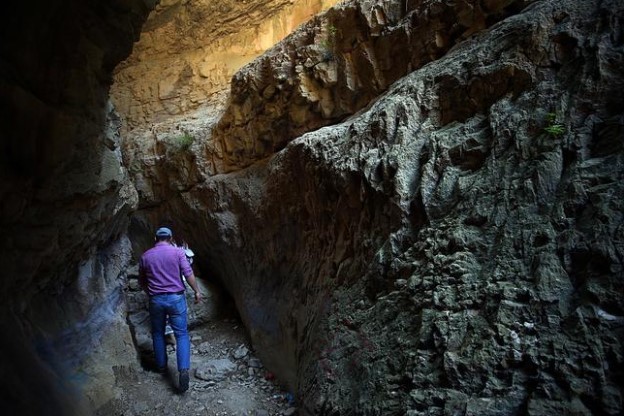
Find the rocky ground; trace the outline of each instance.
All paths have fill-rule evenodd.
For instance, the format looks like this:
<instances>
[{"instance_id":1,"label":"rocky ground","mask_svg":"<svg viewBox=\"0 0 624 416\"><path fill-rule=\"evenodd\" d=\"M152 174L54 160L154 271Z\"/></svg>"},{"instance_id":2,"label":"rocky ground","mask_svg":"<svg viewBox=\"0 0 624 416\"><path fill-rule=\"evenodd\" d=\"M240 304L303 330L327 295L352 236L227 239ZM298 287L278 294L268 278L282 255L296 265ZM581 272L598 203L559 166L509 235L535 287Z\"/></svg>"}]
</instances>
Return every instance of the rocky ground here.
<instances>
[{"instance_id":1,"label":"rocky ground","mask_svg":"<svg viewBox=\"0 0 624 416\"><path fill-rule=\"evenodd\" d=\"M116 382L119 393L117 399L98 411L97 416L113 415L126 416L153 415L201 415L220 416L251 415L256 416L295 415L297 411L293 396L282 388L271 372L265 369L254 353L245 330L232 308L223 306L223 302L217 306L217 292L206 284L202 284L206 298L199 306L189 301L189 320L191 340L191 378L189 390L183 394L177 391L178 378L174 345L168 345L168 373L164 375L153 372L153 357L150 342L146 305L147 298L138 288L136 280L131 274L126 295L128 303L129 323L140 357L135 367L116 370Z\"/></svg>"}]
</instances>

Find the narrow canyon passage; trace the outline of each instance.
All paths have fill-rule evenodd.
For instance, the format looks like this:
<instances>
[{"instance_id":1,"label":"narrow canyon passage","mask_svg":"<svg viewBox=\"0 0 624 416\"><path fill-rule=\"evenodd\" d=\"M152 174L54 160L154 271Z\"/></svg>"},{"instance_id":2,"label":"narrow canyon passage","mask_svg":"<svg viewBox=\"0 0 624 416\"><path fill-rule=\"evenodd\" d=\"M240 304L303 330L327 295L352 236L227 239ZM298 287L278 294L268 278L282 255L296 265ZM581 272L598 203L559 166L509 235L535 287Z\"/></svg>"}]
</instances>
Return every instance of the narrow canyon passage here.
<instances>
[{"instance_id":1,"label":"narrow canyon passage","mask_svg":"<svg viewBox=\"0 0 624 416\"><path fill-rule=\"evenodd\" d=\"M264 367L261 361L255 354L249 335L240 319L234 303L218 281L210 277L210 273L194 265L194 272L204 297L198 305L194 303L191 289L187 290L188 322L191 344L191 377L190 390L182 395L178 389L178 371L176 365L176 343L173 335L169 338L167 348L168 364L166 374L157 373L154 360L148 306L149 298L140 288L138 280L138 264L133 264L126 272L126 283L123 289L129 328L138 359L137 365L120 368L115 373L115 384L119 391L118 395L97 411L97 415L253 415L294 415L297 409L294 395L272 372ZM199 260L193 256L193 263Z\"/></svg>"},{"instance_id":2,"label":"narrow canyon passage","mask_svg":"<svg viewBox=\"0 0 624 416\"><path fill-rule=\"evenodd\" d=\"M296 412L294 395L282 386L272 373L266 369L255 355L249 337L231 301L213 284L199 283L206 298L199 305L193 304L192 297L188 295L189 322L192 350L191 362L192 374L190 390L181 396L177 388L177 373L175 353L176 343L172 338L167 348L169 363L167 373L163 375L155 372L146 297L139 289L136 277L131 271L126 289L126 297L128 305L128 319L134 342L139 354L141 366L128 367L117 374L116 384L120 389L120 395L98 410L97 415L230 415L290 415Z\"/></svg>"},{"instance_id":3,"label":"narrow canyon passage","mask_svg":"<svg viewBox=\"0 0 624 416\"><path fill-rule=\"evenodd\" d=\"M47 415L397 415L620 415L624 410L624 63L624 4L618 0L347 0L342 2L319 0L36 0L9 3L0 19L0 253L0 328L6 336L0 346L0 406L4 414ZM166 223L195 250L197 271L208 297L199 305L190 305L192 356L191 389L177 395L173 345L169 347L169 376L153 373L145 295L137 287L137 259L153 243L155 229Z\"/></svg>"}]
</instances>

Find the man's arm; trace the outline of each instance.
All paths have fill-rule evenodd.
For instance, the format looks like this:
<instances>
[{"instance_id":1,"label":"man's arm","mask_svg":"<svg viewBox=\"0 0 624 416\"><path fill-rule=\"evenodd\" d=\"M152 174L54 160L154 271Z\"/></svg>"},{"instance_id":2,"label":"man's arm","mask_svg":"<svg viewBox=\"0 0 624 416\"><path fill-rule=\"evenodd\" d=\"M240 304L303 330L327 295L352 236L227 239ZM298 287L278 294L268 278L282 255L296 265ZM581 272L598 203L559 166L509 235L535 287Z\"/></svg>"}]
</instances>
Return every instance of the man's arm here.
<instances>
[{"instance_id":1,"label":"man's arm","mask_svg":"<svg viewBox=\"0 0 624 416\"><path fill-rule=\"evenodd\" d=\"M195 298L195 303L199 303L201 301L202 297L200 290L194 275L193 273L189 273L191 274L187 276L185 276L185 278L187 282L195 292L194 296Z\"/></svg>"}]
</instances>

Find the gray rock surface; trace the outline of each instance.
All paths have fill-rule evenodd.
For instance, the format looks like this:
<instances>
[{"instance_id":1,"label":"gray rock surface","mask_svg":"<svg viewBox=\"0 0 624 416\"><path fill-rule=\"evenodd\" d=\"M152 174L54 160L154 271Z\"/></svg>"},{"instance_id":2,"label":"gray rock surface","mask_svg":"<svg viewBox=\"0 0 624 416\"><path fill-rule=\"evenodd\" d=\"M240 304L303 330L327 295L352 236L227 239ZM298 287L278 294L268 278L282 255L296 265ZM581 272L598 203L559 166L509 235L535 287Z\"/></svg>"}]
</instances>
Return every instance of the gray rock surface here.
<instances>
[{"instance_id":1,"label":"gray rock surface","mask_svg":"<svg viewBox=\"0 0 624 416\"><path fill-rule=\"evenodd\" d=\"M206 147L211 170L218 173L240 169L279 151L291 140L307 132L339 121L366 107L398 79L430 62L442 57L450 50L473 35L530 4L534 0L495 0L484 2L465 1L451 2L441 0L400 2L394 1L367 0L363 1L345 1L304 25L286 39L239 71L232 79L231 98ZM455 93L450 85L441 105L452 105ZM470 112L472 103L466 102L466 108L457 113ZM515 75L520 83L527 77L519 73ZM498 85L509 92L517 87ZM497 99L495 94L487 100Z\"/></svg>"},{"instance_id":2,"label":"gray rock surface","mask_svg":"<svg viewBox=\"0 0 624 416\"><path fill-rule=\"evenodd\" d=\"M88 414L90 405L100 405L114 396L114 368L128 366L136 359L125 321L122 292L124 271L130 260L130 245L124 234L128 224L128 214L137 207L137 194L122 163L119 129L121 121L110 104L107 95L112 68L129 54L136 35L151 6L150 1L134 0L119 2L62 0L40 1L6 3L0 19L0 134L2 145L0 156L0 227L2 235L0 265L3 276L0 280L0 319L3 333L9 334L0 346L4 362L1 369L2 391L0 405L4 414Z\"/></svg>"}]
</instances>

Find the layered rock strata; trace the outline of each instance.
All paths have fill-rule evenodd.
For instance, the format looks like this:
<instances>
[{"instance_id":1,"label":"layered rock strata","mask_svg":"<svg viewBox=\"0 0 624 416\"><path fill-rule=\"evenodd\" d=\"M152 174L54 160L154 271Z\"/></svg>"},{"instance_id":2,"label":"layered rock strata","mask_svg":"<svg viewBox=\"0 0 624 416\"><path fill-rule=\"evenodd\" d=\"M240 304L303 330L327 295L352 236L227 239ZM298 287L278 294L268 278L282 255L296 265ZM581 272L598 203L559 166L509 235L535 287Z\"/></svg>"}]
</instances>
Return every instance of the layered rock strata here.
<instances>
[{"instance_id":1,"label":"layered rock strata","mask_svg":"<svg viewBox=\"0 0 624 416\"><path fill-rule=\"evenodd\" d=\"M509 2L457 2L455 11L472 4L472 10L505 10L499 23L484 31L490 19L476 19L436 44L437 25L407 38L436 47L428 56L415 46L397 65L414 70L375 99L373 93L360 104L367 107L341 123L291 138L337 119L324 119L317 100L277 100L281 93L258 95L286 69L284 87L294 97L298 87L288 68L306 68L307 55L296 61L287 56L281 66L278 52L296 50L312 30L308 27L236 75L231 107L214 136L225 147L211 156L216 174L190 186L152 211L175 212L186 219L182 226L204 263L231 291L263 362L297 392L303 414L621 414L624 307L622 293L624 165L622 97L624 44L621 37L624 12L620 1L539 1L519 11ZM374 42L394 46L394 21L374 12L380 22ZM363 10L363 2L338 8L332 22L346 40L350 33L341 27L340 11ZM299 106L306 123L293 127L290 103ZM448 10L445 2L424 1L411 6ZM397 10L408 3L379 2L376 7ZM350 104L334 116L340 118L362 107ZM265 133L284 140L265 147ZM346 84L337 83L326 90L336 95ZM388 67L362 59L364 68ZM361 76L362 80L393 79L389 76ZM255 110L271 107L272 117Z\"/></svg>"}]
</instances>

